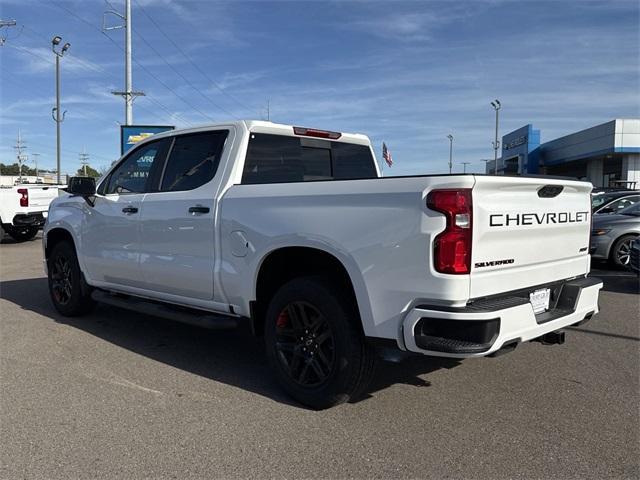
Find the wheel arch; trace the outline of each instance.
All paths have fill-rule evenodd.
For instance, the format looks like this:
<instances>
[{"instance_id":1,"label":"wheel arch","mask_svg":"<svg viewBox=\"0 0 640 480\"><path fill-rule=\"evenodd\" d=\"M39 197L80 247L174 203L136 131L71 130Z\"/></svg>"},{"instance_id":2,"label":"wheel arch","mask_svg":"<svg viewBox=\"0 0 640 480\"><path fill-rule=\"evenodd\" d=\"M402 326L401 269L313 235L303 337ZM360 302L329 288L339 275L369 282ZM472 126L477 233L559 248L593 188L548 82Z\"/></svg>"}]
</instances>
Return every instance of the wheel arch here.
<instances>
[{"instance_id":1,"label":"wheel arch","mask_svg":"<svg viewBox=\"0 0 640 480\"><path fill-rule=\"evenodd\" d=\"M264 318L269 301L280 287L285 283L295 278L313 275L321 275L328 276L336 280L345 290L347 295L353 299L354 312L360 320L359 326L364 332L364 320L368 315L369 307L361 292L364 287L363 279L347 266L349 262L326 250L313 246L287 246L274 249L265 254L258 265L256 272L253 295L254 300L250 302L251 314L251 324L254 334L261 336L263 332Z\"/></svg>"},{"instance_id":2,"label":"wheel arch","mask_svg":"<svg viewBox=\"0 0 640 480\"><path fill-rule=\"evenodd\" d=\"M77 248L75 240L71 232L64 228L60 227L56 227L51 229L46 232L45 237L44 250L45 260L49 259L50 254L55 246L59 243L63 241L69 241L75 250L77 256Z\"/></svg>"}]
</instances>

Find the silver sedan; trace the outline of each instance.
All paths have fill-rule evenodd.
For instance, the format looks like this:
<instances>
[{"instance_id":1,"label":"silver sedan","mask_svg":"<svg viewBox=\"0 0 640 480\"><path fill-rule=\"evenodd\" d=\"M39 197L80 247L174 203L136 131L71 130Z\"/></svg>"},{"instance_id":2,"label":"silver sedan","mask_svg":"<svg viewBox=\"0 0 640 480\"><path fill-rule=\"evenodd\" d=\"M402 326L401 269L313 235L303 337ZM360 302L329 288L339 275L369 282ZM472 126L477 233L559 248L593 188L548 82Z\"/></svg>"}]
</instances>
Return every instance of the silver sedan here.
<instances>
[{"instance_id":1,"label":"silver sedan","mask_svg":"<svg viewBox=\"0 0 640 480\"><path fill-rule=\"evenodd\" d=\"M634 239L640 236L640 203L637 203L622 210L615 214L601 215L594 216L591 235L591 240L590 251L593 259L597 259L608 260L616 266L622 267L629 264L631 244Z\"/></svg>"}]
</instances>

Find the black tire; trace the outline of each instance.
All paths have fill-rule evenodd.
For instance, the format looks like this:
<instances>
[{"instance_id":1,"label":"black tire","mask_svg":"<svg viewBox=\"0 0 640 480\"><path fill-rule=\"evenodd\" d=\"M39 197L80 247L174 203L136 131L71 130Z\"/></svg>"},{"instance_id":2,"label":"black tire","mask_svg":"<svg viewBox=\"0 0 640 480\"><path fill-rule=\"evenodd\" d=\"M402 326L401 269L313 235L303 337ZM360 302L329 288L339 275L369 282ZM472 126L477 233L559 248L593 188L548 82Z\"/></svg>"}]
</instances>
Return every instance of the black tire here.
<instances>
[{"instance_id":1,"label":"black tire","mask_svg":"<svg viewBox=\"0 0 640 480\"><path fill-rule=\"evenodd\" d=\"M65 240L54 246L48 260L48 280L50 296L53 304L57 311L64 316L70 317L77 316L87 313L94 307L95 303L91 297L91 289L85 282L79 266L74 246Z\"/></svg>"},{"instance_id":2,"label":"black tire","mask_svg":"<svg viewBox=\"0 0 640 480\"><path fill-rule=\"evenodd\" d=\"M37 235L39 228L37 227L28 226L20 227L12 226L7 228L7 233L17 242L22 242L27 241L33 239Z\"/></svg>"},{"instance_id":3,"label":"black tire","mask_svg":"<svg viewBox=\"0 0 640 480\"><path fill-rule=\"evenodd\" d=\"M375 358L373 349L366 343L359 324L360 319L353 301L327 279L322 277L301 277L288 282L279 289L268 306L265 321L265 343L268 360L279 382L287 393L300 403L315 409L325 409L356 398L367 386L373 373Z\"/></svg>"},{"instance_id":4,"label":"black tire","mask_svg":"<svg viewBox=\"0 0 640 480\"><path fill-rule=\"evenodd\" d=\"M631 244L636 237L636 235L624 235L618 239L617 239L612 248L610 254L610 262L615 266L619 268L625 268L629 264L630 258L630 254Z\"/></svg>"}]
</instances>

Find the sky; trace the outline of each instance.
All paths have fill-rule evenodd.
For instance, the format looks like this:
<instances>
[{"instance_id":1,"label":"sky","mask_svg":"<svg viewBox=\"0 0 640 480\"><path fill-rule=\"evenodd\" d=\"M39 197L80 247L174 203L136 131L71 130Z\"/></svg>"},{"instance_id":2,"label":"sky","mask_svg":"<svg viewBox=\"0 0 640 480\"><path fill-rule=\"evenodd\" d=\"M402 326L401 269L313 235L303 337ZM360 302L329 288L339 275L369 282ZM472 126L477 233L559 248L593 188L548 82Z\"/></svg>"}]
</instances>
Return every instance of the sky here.
<instances>
[{"instance_id":1,"label":"sky","mask_svg":"<svg viewBox=\"0 0 640 480\"><path fill-rule=\"evenodd\" d=\"M636 1L410 1L255 1L132 0L133 89L147 93L134 102L134 123L186 127L234 119L266 119L267 111L274 122L369 135L380 162L383 140L393 154L394 164L384 175L443 173L448 172L449 134L453 135L454 170L484 171L483 159L493 158L495 114L489 102L500 98L500 136L529 123L540 129L543 142L617 118L640 118L640 4ZM55 102L54 55L49 41L56 34L72 45L61 61L62 109L67 111L62 127L62 172L73 173L80 167L79 153L87 151L91 167L103 168L119 157L120 123L124 123L124 100L109 92L124 89L124 30L101 31L105 10L123 11L124 0L45 1L29 0L0 0L0 20L15 19L18 26L0 30L5 45L0 46L0 163L15 163L15 139L20 129L31 162L37 152L39 168L55 167L55 124L50 115ZM107 25L118 25L118 18L110 14Z\"/></svg>"}]
</instances>

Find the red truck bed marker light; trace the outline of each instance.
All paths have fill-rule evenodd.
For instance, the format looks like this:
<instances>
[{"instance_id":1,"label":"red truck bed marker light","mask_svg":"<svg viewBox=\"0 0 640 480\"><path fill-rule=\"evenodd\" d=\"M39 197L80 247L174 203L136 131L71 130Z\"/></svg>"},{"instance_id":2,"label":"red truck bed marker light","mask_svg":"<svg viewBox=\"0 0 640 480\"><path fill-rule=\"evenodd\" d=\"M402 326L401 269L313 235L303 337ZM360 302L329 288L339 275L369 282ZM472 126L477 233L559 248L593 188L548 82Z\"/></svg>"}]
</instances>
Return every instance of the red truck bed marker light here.
<instances>
[{"instance_id":1,"label":"red truck bed marker light","mask_svg":"<svg viewBox=\"0 0 640 480\"><path fill-rule=\"evenodd\" d=\"M427 197L427 204L428 208L445 214L447 224L445 230L436 236L434 243L434 267L439 273L458 274L470 274L472 235L472 198L471 189L460 189L458 190L432 190Z\"/></svg>"},{"instance_id":2,"label":"red truck bed marker light","mask_svg":"<svg viewBox=\"0 0 640 480\"><path fill-rule=\"evenodd\" d=\"M343 135L339 132L326 131L322 130L300 127L293 127L294 134L302 136L315 137L322 138L335 139L339 139Z\"/></svg>"},{"instance_id":3,"label":"red truck bed marker light","mask_svg":"<svg viewBox=\"0 0 640 480\"><path fill-rule=\"evenodd\" d=\"M19 188L21 189L17 189L17 193L21 195L20 202L20 206L23 207L28 207L29 205L29 194L28 189L24 188Z\"/></svg>"}]
</instances>

